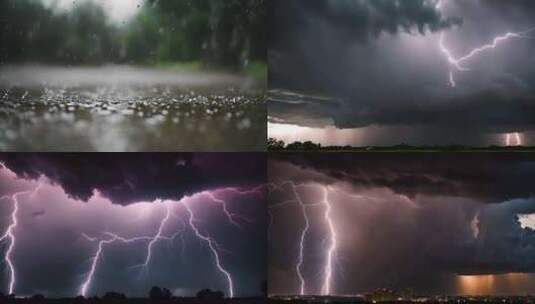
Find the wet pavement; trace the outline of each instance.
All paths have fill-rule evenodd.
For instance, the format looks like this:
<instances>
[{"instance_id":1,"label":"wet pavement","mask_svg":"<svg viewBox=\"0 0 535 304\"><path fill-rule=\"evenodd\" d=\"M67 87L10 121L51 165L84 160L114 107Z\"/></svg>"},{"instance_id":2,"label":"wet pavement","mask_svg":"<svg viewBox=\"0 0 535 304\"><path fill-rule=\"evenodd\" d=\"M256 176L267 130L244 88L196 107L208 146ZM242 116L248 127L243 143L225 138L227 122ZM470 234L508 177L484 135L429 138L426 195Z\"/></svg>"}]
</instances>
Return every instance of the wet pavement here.
<instances>
[{"instance_id":1,"label":"wet pavement","mask_svg":"<svg viewBox=\"0 0 535 304\"><path fill-rule=\"evenodd\" d=\"M0 150L7 151L263 151L266 144L266 107L262 89L249 79L233 75L217 74L183 74L166 71L119 66L112 66L97 68L64 68L36 66L0 67Z\"/></svg>"}]
</instances>

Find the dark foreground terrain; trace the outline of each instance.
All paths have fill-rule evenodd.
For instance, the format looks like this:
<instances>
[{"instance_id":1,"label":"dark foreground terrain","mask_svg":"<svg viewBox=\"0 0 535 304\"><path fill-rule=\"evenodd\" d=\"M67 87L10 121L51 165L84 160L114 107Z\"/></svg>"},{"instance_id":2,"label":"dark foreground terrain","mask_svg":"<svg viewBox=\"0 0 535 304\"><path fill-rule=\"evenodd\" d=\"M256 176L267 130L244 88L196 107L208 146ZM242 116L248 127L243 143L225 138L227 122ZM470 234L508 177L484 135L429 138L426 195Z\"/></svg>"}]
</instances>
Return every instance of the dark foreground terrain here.
<instances>
[{"instance_id":1,"label":"dark foreground terrain","mask_svg":"<svg viewBox=\"0 0 535 304\"><path fill-rule=\"evenodd\" d=\"M304 152L311 151L338 152L535 152L535 147L529 146L499 146L477 147L472 147L460 145L442 146L414 146L402 144L393 146L366 146L362 147L344 146L322 146L322 145L310 142L297 142L286 144L284 142L273 139L269 139L267 144L269 151L282 151L293 152L300 151Z\"/></svg>"},{"instance_id":2,"label":"dark foreground terrain","mask_svg":"<svg viewBox=\"0 0 535 304\"><path fill-rule=\"evenodd\" d=\"M521 304L526 304L535 303L535 296L503 296L505 297L493 296L467 297L444 296L436 297L418 297L410 300L399 298L401 299L375 299L367 297L331 297L327 298L323 297L300 299L270 299L269 304L326 304L365 303L365 304L380 303L388 304L393 303L401 304L422 303L437 304L441 303L450 304L466 304L487 303L496 304L500 303Z\"/></svg>"},{"instance_id":3,"label":"dark foreground terrain","mask_svg":"<svg viewBox=\"0 0 535 304\"><path fill-rule=\"evenodd\" d=\"M97 303L101 304L108 303L133 304L155 303L158 304L265 304L267 301L263 298L240 298L216 300L193 298L176 298L157 300L153 300L146 298L116 299L104 298L90 298L86 299L80 298L50 299L37 299L29 297L31 298L15 299L0 299L0 303L12 304L72 304L70 303L79 304L92 304Z\"/></svg>"}]
</instances>

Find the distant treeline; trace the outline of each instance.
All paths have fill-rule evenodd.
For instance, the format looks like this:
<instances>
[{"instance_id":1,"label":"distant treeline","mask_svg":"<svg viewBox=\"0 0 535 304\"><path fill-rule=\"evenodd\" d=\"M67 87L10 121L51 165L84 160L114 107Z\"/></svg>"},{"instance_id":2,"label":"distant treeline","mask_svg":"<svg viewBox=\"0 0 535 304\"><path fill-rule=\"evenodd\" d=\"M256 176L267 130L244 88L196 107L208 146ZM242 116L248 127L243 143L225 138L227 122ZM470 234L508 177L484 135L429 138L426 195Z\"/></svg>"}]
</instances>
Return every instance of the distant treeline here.
<instances>
[{"instance_id":1,"label":"distant treeline","mask_svg":"<svg viewBox=\"0 0 535 304\"><path fill-rule=\"evenodd\" d=\"M269 151L328 151L357 152L397 152L401 151L416 152L483 152L487 151L494 152L531 152L535 151L535 147L527 146L499 146L493 145L486 147L474 147L459 145L427 146L415 146L404 144L389 146L365 146L361 147L347 146L324 146L310 141L302 142L295 142L287 144L283 141L272 138L269 138L267 144Z\"/></svg>"},{"instance_id":2,"label":"distant treeline","mask_svg":"<svg viewBox=\"0 0 535 304\"><path fill-rule=\"evenodd\" d=\"M99 64L108 62L123 63L153 64L164 62L181 62L200 61L207 65L240 68L252 61L266 61L266 13L265 0L146 0L132 19L124 24L117 24L108 18L103 8L92 1L76 1L71 10L63 11L47 7L39 0L1 0L0 5L0 63L26 62L31 61L36 62L78 64Z\"/></svg>"},{"instance_id":3,"label":"distant treeline","mask_svg":"<svg viewBox=\"0 0 535 304\"><path fill-rule=\"evenodd\" d=\"M172 295L171 291L166 288L162 288L155 286L150 289L147 298L129 298L125 295L121 293L111 291L106 293L101 297L95 296L86 298L82 296L78 296L74 298L63 298L47 299L42 293L27 297L17 297L14 295L4 295L0 292L0 303L25 303L46 304L77 303L81 304L104 303L157 303L182 304L254 304L260 303L265 304L266 300L265 295L262 297L238 298L225 298L223 291L213 291L209 289L203 289L198 292L195 297L176 297Z\"/></svg>"}]
</instances>

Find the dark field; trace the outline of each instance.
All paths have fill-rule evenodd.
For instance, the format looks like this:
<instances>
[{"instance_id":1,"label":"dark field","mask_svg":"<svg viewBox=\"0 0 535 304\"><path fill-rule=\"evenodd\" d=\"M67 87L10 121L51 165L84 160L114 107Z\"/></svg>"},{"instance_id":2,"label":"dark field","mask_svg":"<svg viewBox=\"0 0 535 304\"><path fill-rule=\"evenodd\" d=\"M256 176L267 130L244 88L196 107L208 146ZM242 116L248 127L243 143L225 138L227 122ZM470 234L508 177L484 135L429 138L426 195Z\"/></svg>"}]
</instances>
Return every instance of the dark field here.
<instances>
[{"instance_id":1,"label":"dark field","mask_svg":"<svg viewBox=\"0 0 535 304\"><path fill-rule=\"evenodd\" d=\"M1 300L0 301L7 301L2 303L18 303L22 304L31 303L56 304L79 303L87 304L100 303L113 303L136 304L150 303L167 304L265 304L267 300L260 298L244 298L236 299L214 300L205 300L194 298L178 298L166 300L154 300L139 298L135 298L123 300L119 299L104 299L100 298L80 299L42 299L44 300L28 298L30 299Z\"/></svg>"},{"instance_id":2,"label":"dark field","mask_svg":"<svg viewBox=\"0 0 535 304\"><path fill-rule=\"evenodd\" d=\"M382 300L367 299L363 298L341 297L321 298L311 299L296 299L292 300L270 299L269 304L323 304L327 303L332 304L364 303L368 304L375 303L381 303L385 304L396 303L400 304L423 303L436 304L440 303L451 304L457 304L462 303L466 304L487 303L513 303L520 304L535 303L535 297L529 296L511 296L495 297L491 296L487 297L483 296L475 297L462 297L453 296L449 297L423 297L411 300L400 299Z\"/></svg>"}]
</instances>

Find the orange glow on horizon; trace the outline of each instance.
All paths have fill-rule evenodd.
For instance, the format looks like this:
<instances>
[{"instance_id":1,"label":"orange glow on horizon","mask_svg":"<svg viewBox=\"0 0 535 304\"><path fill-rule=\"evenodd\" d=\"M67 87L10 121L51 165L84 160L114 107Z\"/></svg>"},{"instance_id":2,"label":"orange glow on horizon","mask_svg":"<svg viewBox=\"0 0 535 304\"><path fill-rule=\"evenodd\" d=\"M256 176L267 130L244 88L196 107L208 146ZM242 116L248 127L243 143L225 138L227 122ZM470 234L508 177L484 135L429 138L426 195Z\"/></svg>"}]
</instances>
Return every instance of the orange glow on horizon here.
<instances>
[{"instance_id":1,"label":"orange glow on horizon","mask_svg":"<svg viewBox=\"0 0 535 304\"><path fill-rule=\"evenodd\" d=\"M457 279L458 289L458 294L470 296L479 296L512 293L521 294L525 293L524 288L532 283L533 275L522 273L508 273L506 274L474 275L459 275Z\"/></svg>"},{"instance_id":2,"label":"orange glow on horizon","mask_svg":"<svg viewBox=\"0 0 535 304\"><path fill-rule=\"evenodd\" d=\"M492 294L494 289L494 275L459 275L460 292L461 294L470 295L485 295Z\"/></svg>"}]
</instances>

